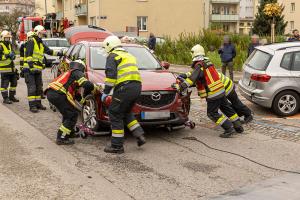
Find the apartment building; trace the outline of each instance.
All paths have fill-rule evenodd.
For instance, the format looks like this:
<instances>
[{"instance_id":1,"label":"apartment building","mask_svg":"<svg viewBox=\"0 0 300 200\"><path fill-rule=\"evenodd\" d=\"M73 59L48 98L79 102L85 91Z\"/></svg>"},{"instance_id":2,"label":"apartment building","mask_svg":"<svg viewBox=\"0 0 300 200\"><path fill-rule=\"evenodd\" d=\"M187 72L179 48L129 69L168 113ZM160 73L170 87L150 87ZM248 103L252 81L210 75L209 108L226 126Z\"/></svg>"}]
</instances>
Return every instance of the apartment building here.
<instances>
[{"instance_id":1,"label":"apartment building","mask_svg":"<svg viewBox=\"0 0 300 200\"><path fill-rule=\"evenodd\" d=\"M48 13L54 13L55 11L55 1L49 0L35 0L35 9L34 14L37 16L41 16L41 17L46 15Z\"/></svg>"},{"instance_id":2,"label":"apartment building","mask_svg":"<svg viewBox=\"0 0 300 200\"><path fill-rule=\"evenodd\" d=\"M240 8L239 19L240 17L239 26L239 33L242 34L250 34L252 31L254 19L258 9L259 1L257 0L241 0L240 3Z\"/></svg>"},{"instance_id":3,"label":"apartment building","mask_svg":"<svg viewBox=\"0 0 300 200\"><path fill-rule=\"evenodd\" d=\"M90 24L106 28L112 32L121 32L139 30L139 35L147 38L152 31L155 35L160 36L168 35L172 37L176 37L183 32L197 32L205 27L205 20L204 9L206 0L135 0L60 0L56 0L55 5L57 16L66 17L77 25Z\"/></svg>"},{"instance_id":4,"label":"apartment building","mask_svg":"<svg viewBox=\"0 0 300 200\"><path fill-rule=\"evenodd\" d=\"M239 18L240 0L210 0L210 14L209 18L210 22L210 26L220 26L223 30L225 32L238 33L239 31Z\"/></svg>"},{"instance_id":5,"label":"apartment building","mask_svg":"<svg viewBox=\"0 0 300 200\"><path fill-rule=\"evenodd\" d=\"M27 15L34 13L35 6L35 2L32 0L0 0L0 14L7 14L11 13L16 9L21 10Z\"/></svg>"},{"instance_id":6,"label":"apartment building","mask_svg":"<svg viewBox=\"0 0 300 200\"><path fill-rule=\"evenodd\" d=\"M278 2L284 6L285 8L283 12L283 14L285 17L285 21L289 22L285 30L286 34L292 33L293 30L296 29L300 30L300 1L298 0L279 0Z\"/></svg>"}]
</instances>

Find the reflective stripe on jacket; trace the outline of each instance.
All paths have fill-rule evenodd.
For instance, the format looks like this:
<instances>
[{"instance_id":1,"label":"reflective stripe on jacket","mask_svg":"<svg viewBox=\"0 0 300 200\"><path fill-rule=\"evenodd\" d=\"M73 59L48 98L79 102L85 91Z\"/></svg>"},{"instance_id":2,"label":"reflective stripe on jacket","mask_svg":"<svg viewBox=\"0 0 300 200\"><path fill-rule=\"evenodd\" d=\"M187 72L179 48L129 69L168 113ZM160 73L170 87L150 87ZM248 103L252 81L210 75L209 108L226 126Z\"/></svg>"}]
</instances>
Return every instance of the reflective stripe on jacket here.
<instances>
[{"instance_id":1,"label":"reflective stripe on jacket","mask_svg":"<svg viewBox=\"0 0 300 200\"><path fill-rule=\"evenodd\" d=\"M226 96L233 90L234 86L234 84L232 80L228 77L221 73L218 73L221 80L225 88Z\"/></svg>"},{"instance_id":2,"label":"reflective stripe on jacket","mask_svg":"<svg viewBox=\"0 0 300 200\"><path fill-rule=\"evenodd\" d=\"M105 85L111 86L114 87L120 84L121 83L128 81L136 81L141 82L141 79L137 64L136 59L134 56L127 52L122 50L113 50L112 53L116 54L115 60L121 60L121 61L117 67L117 77L116 79L112 78L106 78L105 81Z\"/></svg>"},{"instance_id":3,"label":"reflective stripe on jacket","mask_svg":"<svg viewBox=\"0 0 300 200\"><path fill-rule=\"evenodd\" d=\"M0 64L0 73L11 72L13 72L13 70L12 66L10 66L12 62L13 61L9 58L6 58L6 55L10 54L12 50L12 48L10 44L9 43L9 48L7 48L5 44L2 42L0 43L3 50L2 59L1 57Z\"/></svg>"}]
</instances>

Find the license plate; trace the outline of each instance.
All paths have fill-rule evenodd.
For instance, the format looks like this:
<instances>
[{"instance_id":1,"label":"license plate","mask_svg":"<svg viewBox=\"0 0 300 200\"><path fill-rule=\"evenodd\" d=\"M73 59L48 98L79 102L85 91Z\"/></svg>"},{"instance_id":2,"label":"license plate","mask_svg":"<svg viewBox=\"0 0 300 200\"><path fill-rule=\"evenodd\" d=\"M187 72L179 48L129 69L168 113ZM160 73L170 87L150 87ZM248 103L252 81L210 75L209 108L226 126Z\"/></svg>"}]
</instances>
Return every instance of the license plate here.
<instances>
[{"instance_id":1,"label":"license plate","mask_svg":"<svg viewBox=\"0 0 300 200\"><path fill-rule=\"evenodd\" d=\"M141 119L147 120L162 119L166 119L170 118L170 111L159 111L155 112L141 112Z\"/></svg>"}]
</instances>

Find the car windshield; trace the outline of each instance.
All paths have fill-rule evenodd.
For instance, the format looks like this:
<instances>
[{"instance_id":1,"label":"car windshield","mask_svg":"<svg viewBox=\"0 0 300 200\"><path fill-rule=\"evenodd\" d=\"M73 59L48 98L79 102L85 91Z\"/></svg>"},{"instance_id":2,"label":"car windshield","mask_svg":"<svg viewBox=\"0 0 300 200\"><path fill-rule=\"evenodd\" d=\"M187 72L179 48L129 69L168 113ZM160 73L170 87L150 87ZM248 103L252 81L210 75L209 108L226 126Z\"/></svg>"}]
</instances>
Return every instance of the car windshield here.
<instances>
[{"instance_id":1,"label":"car windshield","mask_svg":"<svg viewBox=\"0 0 300 200\"><path fill-rule=\"evenodd\" d=\"M51 40L47 39L48 40L43 40L44 43L49 47L70 47L70 45L67 40L54 40L56 39Z\"/></svg>"},{"instance_id":2,"label":"car windshield","mask_svg":"<svg viewBox=\"0 0 300 200\"><path fill-rule=\"evenodd\" d=\"M266 70L266 68L270 61L272 57L273 56L265 52L259 50L255 50L255 52L253 52L246 62L246 65L254 69L262 71Z\"/></svg>"},{"instance_id":3,"label":"car windshield","mask_svg":"<svg viewBox=\"0 0 300 200\"><path fill-rule=\"evenodd\" d=\"M134 56L135 56L137 60L137 64L140 70L154 70L161 69L161 67L159 63L154 57L146 48L140 47L122 47L126 50ZM106 59L106 55L107 55L105 51L102 47L90 47L90 55L91 60L90 65L92 69L105 69Z\"/></svg>"}]
</instances>

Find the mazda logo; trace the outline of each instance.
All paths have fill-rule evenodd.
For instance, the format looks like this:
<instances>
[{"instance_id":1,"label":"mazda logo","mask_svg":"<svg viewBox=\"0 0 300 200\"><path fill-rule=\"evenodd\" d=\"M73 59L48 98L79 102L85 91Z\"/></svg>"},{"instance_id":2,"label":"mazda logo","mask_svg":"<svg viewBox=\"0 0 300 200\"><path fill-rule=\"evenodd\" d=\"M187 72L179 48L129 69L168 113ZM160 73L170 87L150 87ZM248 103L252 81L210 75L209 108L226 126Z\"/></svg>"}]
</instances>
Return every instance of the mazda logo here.
<instances>
[{"instance_id":1,"label":"mazda logo","mask_svg":"<svg viewBox=\"0 0 300 200\"><path fill-rule=\"evenodd\" d=\"M153 92L151 96L152 100L155 101L159 101L161 98L161 94L158 92Z\"/></svg>"}]
</instances>

